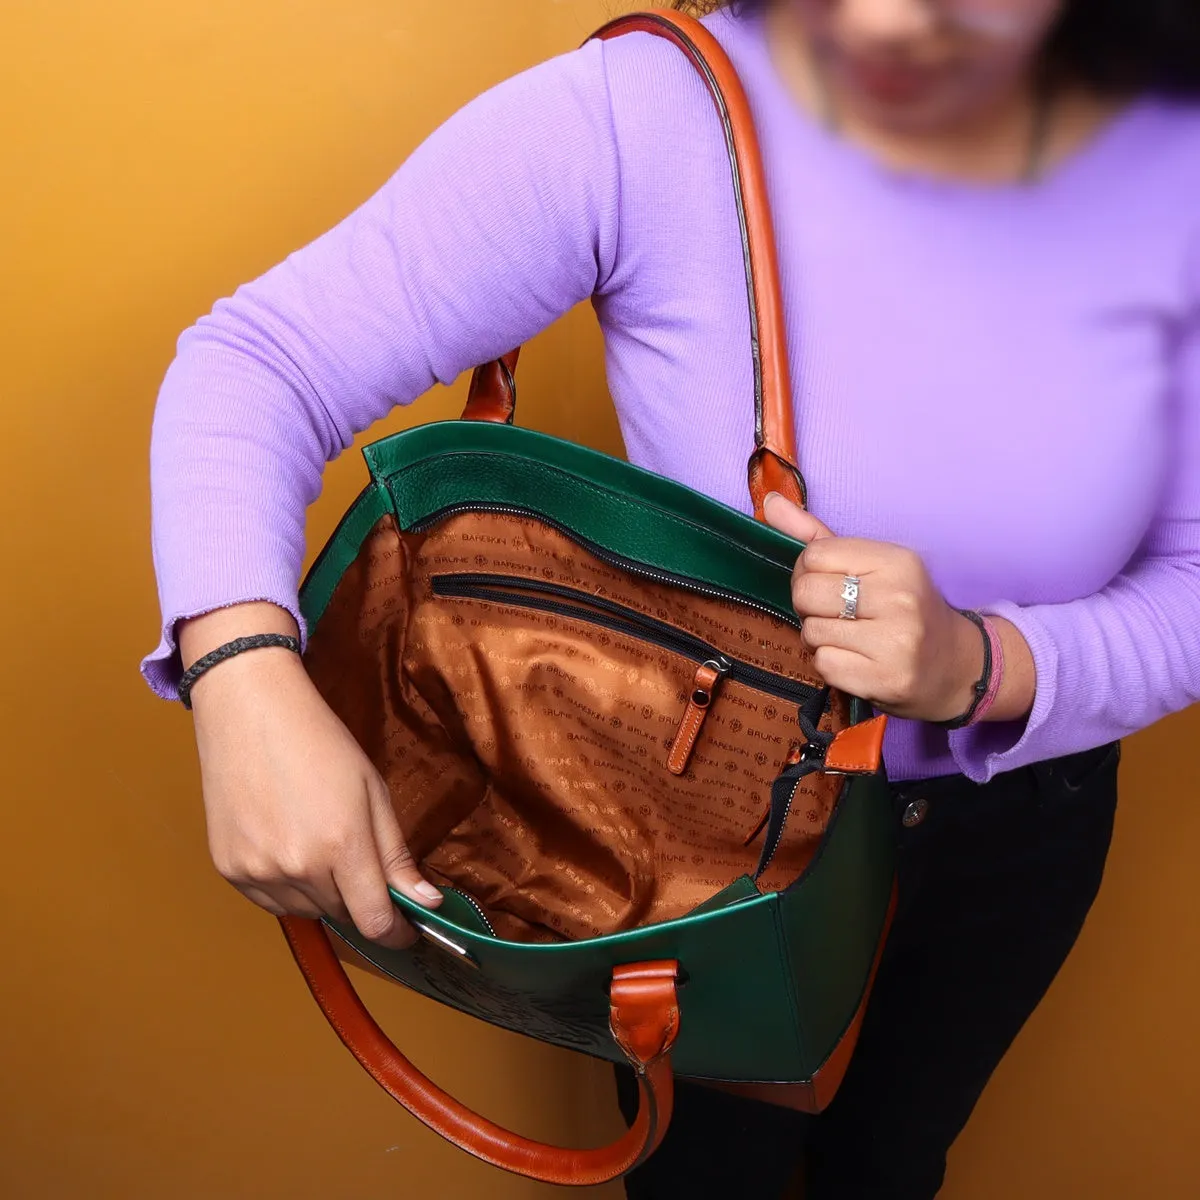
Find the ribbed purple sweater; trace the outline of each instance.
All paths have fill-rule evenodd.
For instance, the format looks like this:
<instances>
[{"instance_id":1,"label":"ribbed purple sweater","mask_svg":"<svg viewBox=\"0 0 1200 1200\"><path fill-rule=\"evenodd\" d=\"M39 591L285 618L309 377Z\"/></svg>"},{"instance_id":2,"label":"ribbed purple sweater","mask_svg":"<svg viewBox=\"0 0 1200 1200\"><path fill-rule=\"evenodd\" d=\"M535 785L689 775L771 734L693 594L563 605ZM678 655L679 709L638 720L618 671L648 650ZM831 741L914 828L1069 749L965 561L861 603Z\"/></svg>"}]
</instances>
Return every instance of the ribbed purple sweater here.
<instances>
[{"instance_id":1,"label":"ribbed purple sweater","mask_svg":"<svg viewBox=\"0 0 1200 1200\"><path fill-rule=\"evenodd\" d=\"M1028 722L947 732L914 722L892 721L885 755L893 779L962 771L974 779L1122 736L1200 698L1200 109L1143 98L1039 183L985 188L893 172L813 124L785 91L768 58L759 20L719 14L707 20L743 75L762 145L777 233L803 467L814 512L837 532L903 544L918 550L949 602L1007 616L1030 642L1037 671L1037 698ZM752 442L751 369L741 253L723 143L707 93L677 50L643 34L570 52L490 90L440 127L369 201L328 233L234 295L184 334L158 400L153 440L154 551L163 608L163 641L142 666L151 687L168 696L180 669L172 628L180 618L249 599L270 599L296 613L306 508L318 493L323 465L390 409L529 339L578 302L590 297L604 329L609 382L631 460L746 511L745 461Z\"/></svg>"}]
</instances>

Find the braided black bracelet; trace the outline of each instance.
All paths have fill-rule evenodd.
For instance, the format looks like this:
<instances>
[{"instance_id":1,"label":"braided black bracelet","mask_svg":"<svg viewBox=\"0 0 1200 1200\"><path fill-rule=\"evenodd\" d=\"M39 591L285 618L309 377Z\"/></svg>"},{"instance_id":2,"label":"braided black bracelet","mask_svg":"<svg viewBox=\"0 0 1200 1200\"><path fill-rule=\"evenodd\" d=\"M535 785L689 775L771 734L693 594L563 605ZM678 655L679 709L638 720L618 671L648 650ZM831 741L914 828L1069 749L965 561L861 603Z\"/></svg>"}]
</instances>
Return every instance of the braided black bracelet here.
<instances>
[{"instance_id":1,"label":"braided black bracelet","mask_svg":"<svg viewBox=\"0 0 1200 1200\"><path fill-rule=\"evenodd\" d=\"M987 693L990 685L993 666L991 644L981 615L973 610L959 609L957 611L976 625L982 637L984 651L982 675L974 685L972 700L966 711L957 717L945 721L933 722L937 725L948 730L957 730L969 724L982 700Z\"/></svg>"},{"instance_id":2,"label":"braided black bracelet","mask_svg":"<svg viewBox=\"0 0 1200 1200\"><path fill-rule=\"evenodd\" d=\"M190 694L198 679L216 665L248 650L267 647L281 647L300 654L300 642L296 637L275 633L262 633L236 638L220 646L201 657L183 673L177 688L178 696L185 709L191 710Z\"/></svg>"}]
</instances>

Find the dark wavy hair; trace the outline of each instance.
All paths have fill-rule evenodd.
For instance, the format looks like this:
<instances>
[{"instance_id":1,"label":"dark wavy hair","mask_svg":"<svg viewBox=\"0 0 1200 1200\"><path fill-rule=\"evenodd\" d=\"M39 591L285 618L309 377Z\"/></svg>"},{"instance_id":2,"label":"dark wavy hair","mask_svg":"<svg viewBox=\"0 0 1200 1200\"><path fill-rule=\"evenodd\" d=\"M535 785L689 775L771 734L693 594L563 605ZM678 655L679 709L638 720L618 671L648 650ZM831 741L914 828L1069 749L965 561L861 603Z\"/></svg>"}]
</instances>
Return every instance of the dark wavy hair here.
<instances>
[{"instance_id":1,"label":"dark wavy hair","mask_svg":"<svg viewBox=\"0 0 1200 1200\"><path fill-rule=\"evenodd\" d=\"M1148 91L1200 99L1200 0L1068 0L1065 10L1049 36L1044 50L1047 64L1106 94ZM700 16L722 7L746 11L764 7L768 0L675 0L675 8Z\"/></svg>"}]
</instances>

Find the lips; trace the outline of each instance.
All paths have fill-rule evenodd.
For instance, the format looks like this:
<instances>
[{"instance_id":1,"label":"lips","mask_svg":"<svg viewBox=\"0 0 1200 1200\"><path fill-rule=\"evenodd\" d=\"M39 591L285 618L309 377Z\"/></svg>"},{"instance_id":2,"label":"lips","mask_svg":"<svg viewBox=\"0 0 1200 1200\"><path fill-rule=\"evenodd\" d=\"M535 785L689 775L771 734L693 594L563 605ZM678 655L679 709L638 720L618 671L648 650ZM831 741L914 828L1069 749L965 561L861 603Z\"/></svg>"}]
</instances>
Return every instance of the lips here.
<instances>
[{"instance_id":1,"label":"lips","mask_svg":"<svg viewBox=\"0 0 1200 1200\"><path fill-rule=\"evenodd\" d=\"M843 68L853 86L880 102L905 104L919 101L937 86L943 74L939 68L900 62L859 58L848 58L843 61Z\"/></svg>"}]
</instances>

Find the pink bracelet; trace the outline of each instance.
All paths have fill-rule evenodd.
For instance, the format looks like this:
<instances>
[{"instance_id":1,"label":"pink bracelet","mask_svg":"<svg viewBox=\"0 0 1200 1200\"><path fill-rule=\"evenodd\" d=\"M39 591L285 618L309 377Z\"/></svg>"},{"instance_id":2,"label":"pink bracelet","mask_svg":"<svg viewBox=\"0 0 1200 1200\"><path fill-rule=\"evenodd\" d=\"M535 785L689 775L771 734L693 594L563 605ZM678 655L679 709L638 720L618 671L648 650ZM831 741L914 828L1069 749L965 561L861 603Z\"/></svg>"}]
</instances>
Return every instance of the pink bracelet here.
<instances>
[{"instance_id":1,"label":"pink bracelet","mask_svg":"<svg viewBox=\"0 0 1200 1200\"><path fill-rule=\"evenodd\" d=\"M994 623L984 614L982 620L984 634L988 641L991 658L991 672L987 690L977 706L967 725L974 725L983 720L994 703L1002 682L1004 667L1003 651L1000 637Z\"/></svg>"}]
</instances>

